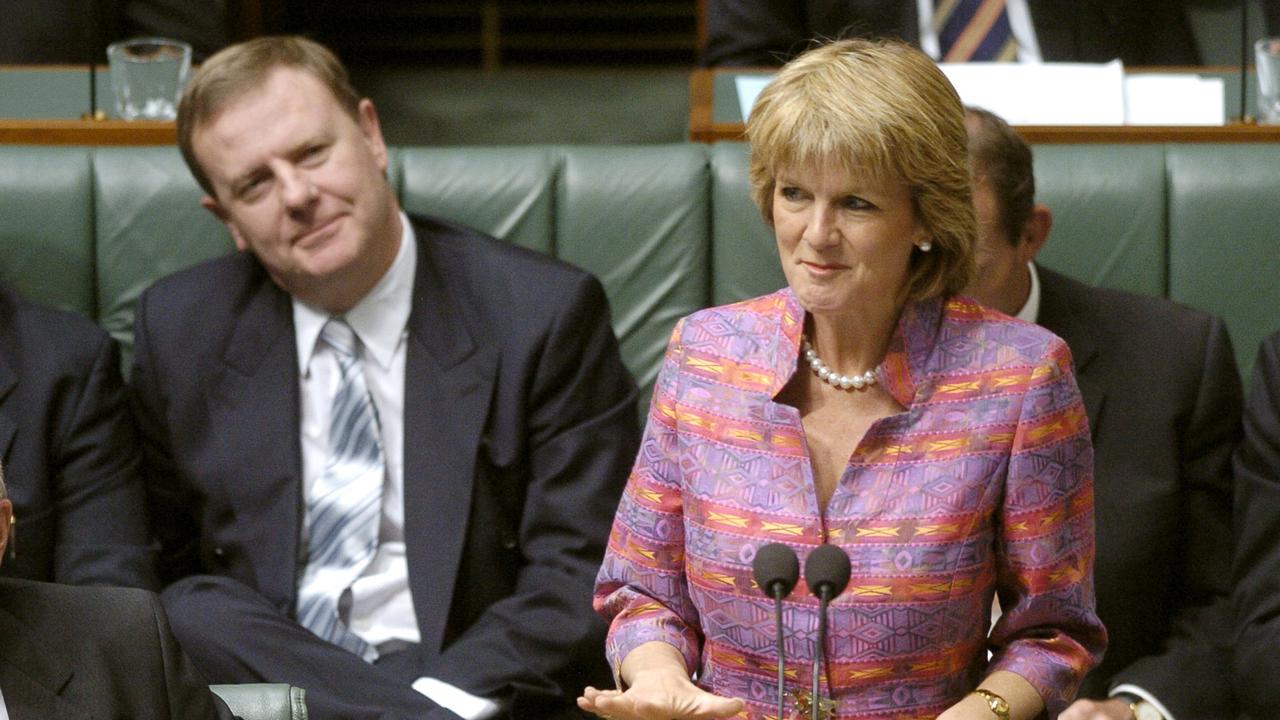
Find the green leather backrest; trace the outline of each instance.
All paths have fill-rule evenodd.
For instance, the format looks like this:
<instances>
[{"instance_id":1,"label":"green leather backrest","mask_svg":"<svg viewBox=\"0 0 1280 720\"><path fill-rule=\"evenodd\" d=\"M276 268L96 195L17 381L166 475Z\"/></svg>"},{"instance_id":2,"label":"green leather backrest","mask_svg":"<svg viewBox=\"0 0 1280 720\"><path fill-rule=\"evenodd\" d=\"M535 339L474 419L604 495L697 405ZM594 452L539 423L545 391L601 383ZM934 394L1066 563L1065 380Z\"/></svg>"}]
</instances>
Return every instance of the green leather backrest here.
<instances>
[{"instance_id":1,"label":"green leather backrest","mask_svg":"<svg viewBox=\"0 0 1280 720\"><path fill-rule=\"evenodd\" d=\"M61 308L77 311L89 317L95 317L93 199L91 156L86 148L65 148L0 146L0 279L24 294Z\"/></svg>"},{"instance_id":2,"label":"green leather backrest","mask_svg":"<svg viewBox=\"0 0 1280 720\"><path fill-rule=\"evenodd\" d=\"M224 226L198 203L202 194L175 148L151 147L143 148L100 148L94 151L94 176L98 322L122 342L127 354L132 345L133 308L139 294L159 278L209 258L232 251L233 244Z\"/></svg>"},{"instance_id":3,"label":"green leather backrest","mask_svg":"<svg viewBox=\"0 0 1280 720\"><path fill-rule=\"evenodd\" d=\"M705 146L683 145L575 148L567 149L557 185L555 255L599 276L607 291L623 357L641 387L645 404L674 323L681 317L710 304L709 276L710 232L706 198L708 184Z\"/></svg>"},{"instance_id":4,"label":"green leather backrest","mask_svg":"<svg viewBox=\"0 0 1280 720\"><path fill-rule=\"evenodd\" d=\"M1247 380L1261 339L1280 327L1280 145L1186 145L1169 147L1170 259L1169 297L1225 317L1241 370Z\"/></svg>"},{"instance_id":5,"label":"green leather backrest","mask_svg":"<svg viewBox=\"0 0 1280 720\"><path fill-rule=\"evenodd\" d=\"M1034 153L1038 198L1053 210L1055 221L1051 238L1040 254L1040 262L1089 283L1160 296L1166 287L1166 242L1164 154L1163 146L1036 146ZM750 198L747 177L748 147L743 143L721 143L712 146L712 218L714 230L712 253L713 298L718 305L770 292L784 285L773 236Z\"/></svg>"},{"instance_id":6,"label":"green leather backrest","mask_svg":"<svg viewBox=\"0 0 1280 720\"><path fill-rule=\"evenodd\" d=\"M1041 145L1033 148L1038 201L1050 207L1055 221L1048 241L1037 258L1040 263L1091 284L1159 296L1166 294L1167 261L1164 147L1160 145Z\"/></svg>"},{"instance_id":7,"label":"green leather backrest","mask_svg":"<svg viewBox=\"0 0 1280 720\"><path fill-rule=\"evenodd\" d=\"M408 210L436 214L469 224L523 246L550 253L594 272L605 283L625 360L643 387L651 384L673 321L698 308L766 293L784 285L772 236L750 199L746 177L747 147L740 143L606 147L542 146L474 148L392 148L387 176ZM1243 369L1248 370L1259 338L1280 325L1280 251L1274 228L1280 227L1280 203L1275 202L1280 145L1036 146L1035 155L1040 200L1052 207L1057 222L1041 261L1087 282L1169 297L1226 316ZM174 148L76 148L3 146L0 159L0 277L33 298L94 317L129 346L133 302L142 289L161 276L233 249L225 228L199 205L200 193Z\"/></svg>"},{"instance_id":8,"label":"green leather backrest","mask_svg":"<svg viewBox=\"0 0 1280 720\"><path fill-rule=\"evenodd\" d=\"M780 265L773 231L766 224L751 198L748 180L748 145L740 142L723 142L713 145L711 152L712 164L711 213L714 232L712 246L712 297L717 306L765 294L783 287L786 282Z\"/></svg>"}]
</instances>

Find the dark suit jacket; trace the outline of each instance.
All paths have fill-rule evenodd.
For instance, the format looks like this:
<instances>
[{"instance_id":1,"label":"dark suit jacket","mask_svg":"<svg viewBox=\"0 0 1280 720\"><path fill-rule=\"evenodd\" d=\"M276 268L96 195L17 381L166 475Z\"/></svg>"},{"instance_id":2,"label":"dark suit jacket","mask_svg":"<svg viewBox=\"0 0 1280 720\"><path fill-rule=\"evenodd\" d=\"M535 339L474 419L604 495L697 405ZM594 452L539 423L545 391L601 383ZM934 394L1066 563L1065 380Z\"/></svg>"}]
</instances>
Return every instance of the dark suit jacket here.
<instances>
[{"instance_id":1,"label":"dark suit jacket","mask_svg":"<svg viewBox=\"0 0 1280 720\"><path fill-rule=\"evenodd\" d=\"M0 578L0 689L11 720L87 720L91 718L192 718L230 718L223 704L216 699L177 645L156 596L146 591L121 588L87 588Z\"/></svg>"},{"instance_id":2,"label":"dark suit jacket","mask_svg":"<svg viewBox=\"0 0 1280 720\"><path fill-rule=\"evenodd\" d=\"M1244 438L1234 458L1236 481L1235 511L1236 515L1235 598L1238 633L1234 663L1236 690L1242 710L1256 720L1280 717L1280 607L1280 334L1273 334L1262 343L1255 366L1244 416Z\"/></svg>"},{"instance_id":3,"label":"dark suit jacket","mask_svg":"<svg viewBox=\"0 0 1280 720\"><path fill-rule=\"evenodd\" d=\"M442 221L415 217L418 256L406 362L404 500L409 577L423 650L421 672L478 695L509 699L514 717L535 717L523 704L567 703L588 682L608 681L603 652L604 627L591 610L591 591L618 498L638 444L634 383L621 362L600 283L582 270ZM254 588L283 612L294 611L302 515L298 372L290 298L270 280L255 258L243 253L211 261L157 283L138 304L134 383L149 468L149 483L167 580L198 572L226 575Z\"/></svg>"},{"instance_id":4,"label":"dark suit jacket","mask_svg":"<svg viewBox=\"0 0 1280 720\"><path fill-rule=\"evenodd\" d=\"M1240 434L1241 388L1227 332L1219 318L1160 299L1088 286L1039 267L1042 291L1039 323L1068 341L1090 423L1095 456L1096 584L1098 612L1111 637L1103 663L1087 678L1081 697L1103 697L1117 683L1134 683L1153 693L1179 719L1232 717L1228 676L1231 509L1231 452Z\"/></svg>"},{"instance_id":5,"label":"dark suit jacket","mask_svg":"<svg viewBox=\"0 0 1280 720\"><path fill-rule=\"evenodd\" d=\"M36 306L0 285L0 455L17 522L13 544L17 555L0 564L0 575L75 584L111 584L154 587L143 486L139 474L139 449L120 372L117 346L104 331L78 315Z\"/></svg>"},{"instance_id":6,"label":"dark suit jacket","mask_svg":"<svg viewBox=\"0 0 1280 720\"><path fill-rule=\"evenodd\" d=\"M100 65L106 63L105 47L113 41L138 36L163 36L185 41L192 45L194 62L199 62L226 44L225 13L220 2L213 0L44 0L35 3L24 0L0 0L0 64L45 63L64 63L87 64L93 57Z\"/></svg>"},{"instance_id":7,"label":"dark suit jacket","mask_svg":"<svg viewBox=\"0 0 1280 720\"><path fill-rule=\"evenodd\" d=\"M897 37L918 45L919 25L916 0L707 0L707 43L700 62L705 66L775 66L806 49L812 38ZM1180 0L1028 0L1042 58L1047 61L1106 62L1118 57L1128 65L1198 65L1198 52Z\"/></svg>"}]
</instances>

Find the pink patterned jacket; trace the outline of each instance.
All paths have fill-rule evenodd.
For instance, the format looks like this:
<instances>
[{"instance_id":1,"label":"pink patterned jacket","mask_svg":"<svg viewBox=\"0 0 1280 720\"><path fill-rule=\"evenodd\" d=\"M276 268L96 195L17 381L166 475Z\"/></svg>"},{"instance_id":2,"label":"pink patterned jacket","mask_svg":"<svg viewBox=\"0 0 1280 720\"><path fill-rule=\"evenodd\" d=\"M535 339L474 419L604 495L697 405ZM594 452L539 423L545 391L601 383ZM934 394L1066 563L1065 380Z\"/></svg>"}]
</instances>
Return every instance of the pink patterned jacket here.
<instances>
[{"instance_id":1,"label":"pink patterned jacket","mask_svg":"<svg viewBox=\"0 0 1280 720\"><path fill-rule=\"evenodd\" d=\"M595 608L612 622L606 650L615 670L632 648L657 639L678 647L701 688L747 701L741 718L774 718L776 690L773 605L753 583L751 565L756 549L767 542L787 542L803 562L809 551L825 541L840 546L851 558L853 579L832 605L822 693L838 701L834 718L932 718L973 689L987 673L1000 669L1020 674L1039 691L1052 718L1065 708L1086 672L1100 660L1107 636L1094 611L1092 454L1086 420L1065 343L1040 327L1005 317L962 297L907 304L879 374L884 387L907 411L875 422L855 450L823 516L819 513L800 413L773 400L795 372L805 312L788 289L761 298L695 313L676 326L658 379L642 446L620 504L596 587ZM819 606L802 581L784 601L788 691L809 688ZM988 635L992 594L997 593L1004 613Z\"/></svg>"}]
</instances>

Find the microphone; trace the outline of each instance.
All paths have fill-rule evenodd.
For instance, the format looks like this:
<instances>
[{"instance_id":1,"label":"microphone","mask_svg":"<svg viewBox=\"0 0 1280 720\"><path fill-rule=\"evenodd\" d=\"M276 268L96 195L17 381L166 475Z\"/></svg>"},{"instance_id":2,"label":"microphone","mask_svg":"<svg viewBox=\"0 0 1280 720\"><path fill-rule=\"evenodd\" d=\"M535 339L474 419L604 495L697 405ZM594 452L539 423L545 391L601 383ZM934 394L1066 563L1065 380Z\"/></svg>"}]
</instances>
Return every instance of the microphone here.
<instances>
[{"instance_id":1,"label":"microphone","mask_svg":"<svg viewBox=\"0 0 1280 720\"><path fill-rule=\"evenodd\" d=\"M821 661L824 654L827 631L827 613L829 602L843 592L849 581L851 569L849 558L844 551L834 545L824 544L814 549L809 555L805 564L805 580L811 591L820 601L819 624L816 649L813 662L811 698L811 720L819 720L820 705L820 683Z\"/></svg>"},{"instance_id":2,"label":"microphone","mask_svg":"<svg viewBox=\"0 0 1280 720\"><path fill-rule=\"evenodd\" d=\"M796 554L789 546L779 543L769 543L758 549L752 564L754 578L761 591L775 601L775 642L778 659L777 672L778 676L777 691L778 719L785 717L785 650L783 636L782 599L789 594L796 585L799 575L799 564Z\"/></svg>"}]
</instances>

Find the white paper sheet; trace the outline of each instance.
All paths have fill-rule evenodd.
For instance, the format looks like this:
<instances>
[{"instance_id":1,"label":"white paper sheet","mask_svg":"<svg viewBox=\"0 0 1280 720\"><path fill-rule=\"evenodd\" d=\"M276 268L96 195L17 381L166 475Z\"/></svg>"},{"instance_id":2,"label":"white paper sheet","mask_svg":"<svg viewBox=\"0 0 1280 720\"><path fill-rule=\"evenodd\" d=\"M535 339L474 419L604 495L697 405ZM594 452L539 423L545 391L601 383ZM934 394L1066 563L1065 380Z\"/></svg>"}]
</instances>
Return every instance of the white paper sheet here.
<instances>
[{"instance_id":1,"label":"white paper sheet","mask_svg":"<svg viewBox=\"0 0 1280 720\"><path fill-rule=\"evenodd\" d=\"M1177 126L1200 125L1220 126L1226 124L1225 85L1223 78L1207 78L1192 74L1152 74L1142 73L1127 76L1125 81L1126 95L1126 123L1132 125L1173 125Z\"/></svg>"},{"instance_id":2,"label":"white paper sheet","mask_svg":"<svg viewBox=\"0 0 1280 720\"><path fill-rule=\"evenodd\" d=\"M772 79L772 75L739 75L734 78L741 110L741 117L745 123L757 97L764 88Z\"/></svg>"},{"instance_id":3,"label":"white paper sheet","mask_svg":"<svg viewBox=\"0 0 1280 720\"><path fill-rule=\"evenodd\" d=\"M1119 60L1103 64L1057 63L946 63L939 65L955 87L964 103L986 109L999 115L1013 125L1121 125L1125 123L1124 70Z\"/></svg>"}]
</instances>

